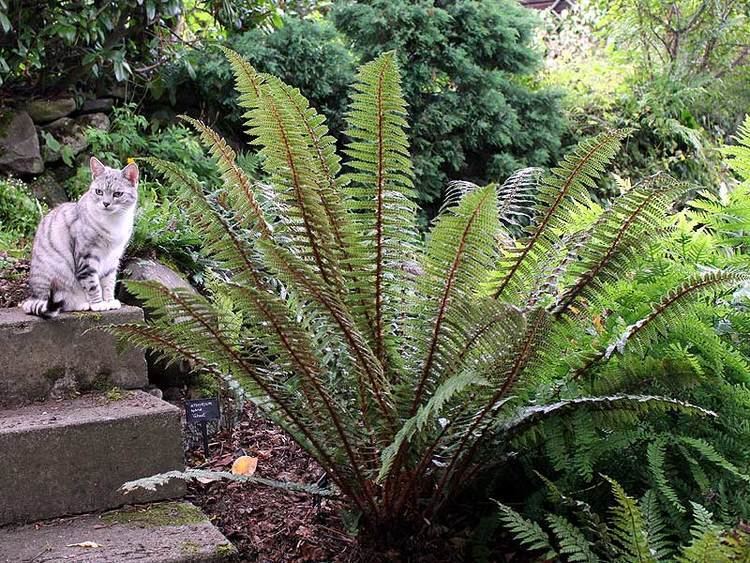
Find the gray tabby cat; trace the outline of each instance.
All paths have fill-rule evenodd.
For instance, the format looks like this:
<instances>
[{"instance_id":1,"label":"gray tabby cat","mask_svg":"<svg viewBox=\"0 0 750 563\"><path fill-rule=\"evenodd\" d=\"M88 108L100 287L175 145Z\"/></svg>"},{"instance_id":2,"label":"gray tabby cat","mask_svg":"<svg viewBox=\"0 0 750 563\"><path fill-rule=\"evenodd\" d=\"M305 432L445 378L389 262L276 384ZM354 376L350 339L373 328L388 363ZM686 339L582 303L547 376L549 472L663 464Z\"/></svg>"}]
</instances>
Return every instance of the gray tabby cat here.
<instances>
[{"instance_id":1,"label":"gray tabby cat","mask_svg":"<svg viewBox=\"0 0 750 563\"><path fill-rule=\"evenodd\" d=\"M21 305L26 313L47 318L55 316L61 311L99 311L120 308L120 302L114 298L115 280L120 260L132 233L137 200L138 167L131 163L121 170L106 167L93 156L90 161L92 180L89 190L75 203L65 203L56 207L43 218L38 228L33 245L29 284L30 297Z\"/></svg>"}]
</instances>

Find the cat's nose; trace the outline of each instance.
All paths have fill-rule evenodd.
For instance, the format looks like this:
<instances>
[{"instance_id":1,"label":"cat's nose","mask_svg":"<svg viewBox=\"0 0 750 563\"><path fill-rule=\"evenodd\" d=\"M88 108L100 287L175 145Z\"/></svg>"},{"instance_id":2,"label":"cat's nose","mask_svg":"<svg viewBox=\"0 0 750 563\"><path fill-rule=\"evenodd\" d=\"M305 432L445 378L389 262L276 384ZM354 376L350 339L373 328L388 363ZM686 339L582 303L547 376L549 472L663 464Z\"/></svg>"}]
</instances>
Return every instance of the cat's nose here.
<instances>
[{"instance_id":1,"label":"cat's nose","mask_svg":"<svg viewBox=\"0 0 750 563\"><path fill-rule=\"evenodd\" d=\"M105 202L107 201L103 202L104 207L106 208L110 206L110 202Z\"/></svg>"}]
</instances>

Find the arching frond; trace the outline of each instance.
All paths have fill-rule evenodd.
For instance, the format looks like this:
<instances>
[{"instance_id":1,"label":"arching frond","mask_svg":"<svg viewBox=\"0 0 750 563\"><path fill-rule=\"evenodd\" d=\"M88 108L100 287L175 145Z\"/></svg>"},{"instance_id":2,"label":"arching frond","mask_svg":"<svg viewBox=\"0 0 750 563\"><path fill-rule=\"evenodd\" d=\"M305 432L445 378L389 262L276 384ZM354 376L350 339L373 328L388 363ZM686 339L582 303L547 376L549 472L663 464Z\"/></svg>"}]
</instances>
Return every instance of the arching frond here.
<instances>
[{"instance_id":1,"label":"arching frond","mask_svg":"<svg viewBox=\"0 0 750 563\"><path fill-rule=\"evenodd\" d=\"M576 202L586 200L587 188L592 188L616 153L622 140L630 131L617 129L583 142L558 166L542 177L537 193L537 203L539 210L535 219L528 229L529 235L517 248L509 249L501 262L497 278L492 284L494 297L513 302L524 302L531 292L538 277L539 268L555 245L556 231L568 218Z\"/></svg>"}]
</instances>

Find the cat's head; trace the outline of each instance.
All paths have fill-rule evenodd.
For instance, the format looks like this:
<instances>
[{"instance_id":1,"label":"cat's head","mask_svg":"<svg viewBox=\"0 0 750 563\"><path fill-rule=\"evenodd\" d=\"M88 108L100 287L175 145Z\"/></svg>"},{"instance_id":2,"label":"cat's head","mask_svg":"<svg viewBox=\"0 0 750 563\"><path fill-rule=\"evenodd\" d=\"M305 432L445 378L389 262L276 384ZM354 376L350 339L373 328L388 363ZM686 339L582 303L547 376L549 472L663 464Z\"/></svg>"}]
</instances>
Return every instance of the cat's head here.
<instances>
[{"instance_id":1,"label":"cat's head","mask_svg":"<svg viewBox=\"0 0 750 563\"><path fill-rule=\"evenodd\" d=\"M89 190L89 198L97 210L107 213L118 213L132 209L137 204L137 190L139 175L139 170L135 163L129 164L121 170L110 168L104 165L96 158L92 157L90 161L92 180Z\"/></svg>"}]
</instances>

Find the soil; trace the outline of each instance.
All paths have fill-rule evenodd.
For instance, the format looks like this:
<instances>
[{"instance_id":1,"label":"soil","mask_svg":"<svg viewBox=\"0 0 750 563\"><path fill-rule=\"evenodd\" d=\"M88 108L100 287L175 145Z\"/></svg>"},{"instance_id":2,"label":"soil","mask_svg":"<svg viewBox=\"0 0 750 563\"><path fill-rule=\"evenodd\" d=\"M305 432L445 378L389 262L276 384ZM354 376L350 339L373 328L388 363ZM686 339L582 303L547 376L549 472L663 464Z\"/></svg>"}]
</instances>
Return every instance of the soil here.
<instances>
[{"instance_id":1,"label":"soil","mask_svg":"<svg viewBox=\"0 0 750 563\"><path fill-rule=\"evenodd\" d=\"M356 540L346 529L340 513L347 507L342 500L323 498L257 485L225 481L204 484L196 483L189 486L188 499L202 508L212 521L239 550L242 561L265 562L293 562L326 561L342 563L362 561ZM323 471L287 434L259 415L249 405L233 431L222 431L211 438L209 458L204 459L202 450L191 450L188 455L188 464L193 467L221 471L229 471L234 460L241 455L258 457L257 476L283 481L314 484L323 476Z\"/></svg>"},{"instance_id":2,"label":"soil","mask_svg":"<svg viewBox=\"0 0 750 563\"><path fill-rule=\"evenodd\" d=\"M15 258L5 253L0 251L0 308L14 307L19 304L25 298L26 290L26 279L28 275L29 265L29 261L24 259Z\"/></svg>"}]
</instances>

